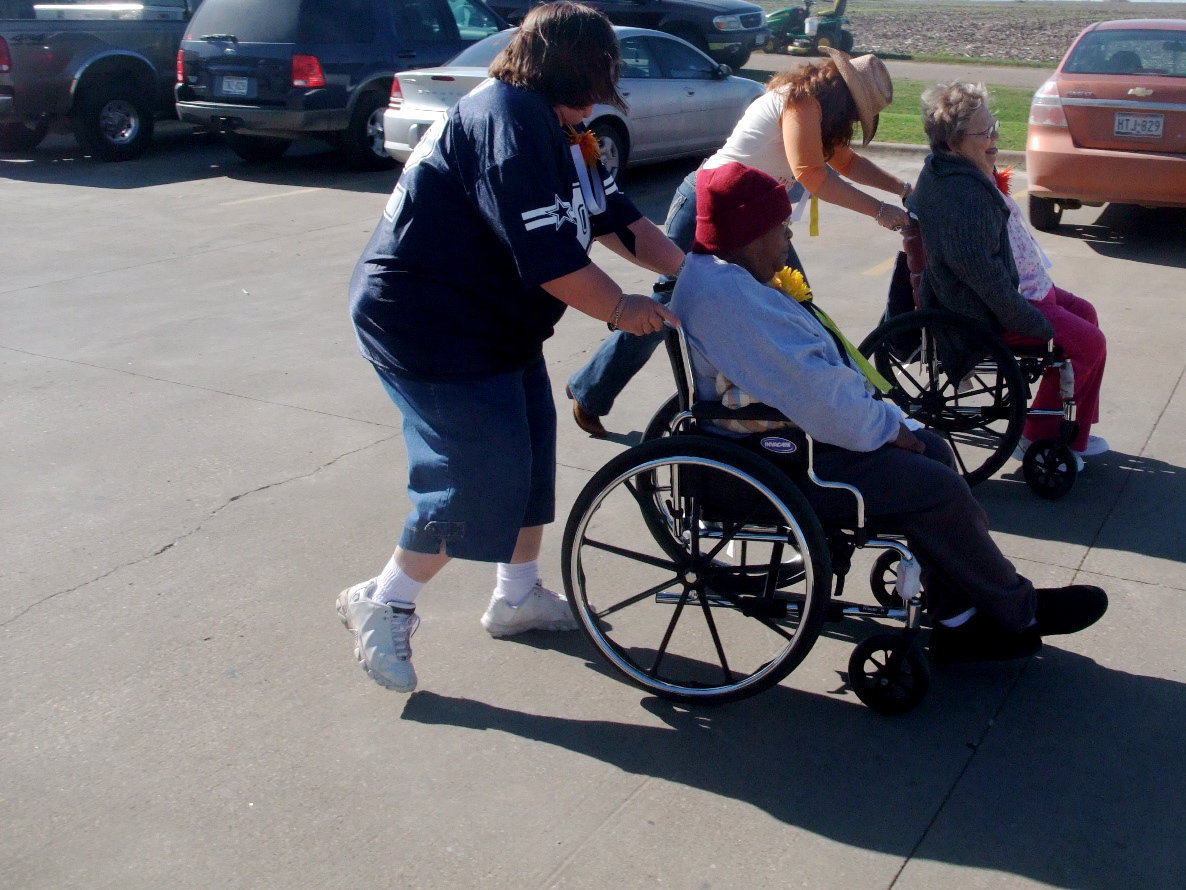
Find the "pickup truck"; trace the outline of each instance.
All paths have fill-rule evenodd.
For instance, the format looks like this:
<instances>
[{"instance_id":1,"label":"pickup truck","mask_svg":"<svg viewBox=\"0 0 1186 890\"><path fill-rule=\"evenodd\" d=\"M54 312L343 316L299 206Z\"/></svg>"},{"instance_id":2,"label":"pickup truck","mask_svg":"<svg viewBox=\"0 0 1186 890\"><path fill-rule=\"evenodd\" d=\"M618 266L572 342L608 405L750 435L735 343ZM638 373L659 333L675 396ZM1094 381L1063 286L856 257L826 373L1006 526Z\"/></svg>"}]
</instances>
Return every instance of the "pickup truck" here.
<instances>
[{"instance_id":1,"label":"pickup truck","mask_svg":"<svg viewBox=\"0 0 1186 890\"><path fill-rule=\"evenodd\" d=\"M173 93L177 54L187 23L201 0L149 0L143 3L108 0L37 2L30 0L0 0L0 151L26 151L38 145L55 123L66 122L83 148L100 160L119 161L135 158L148 149L156 117L175 116Z\"/></svg>"}]
</instances>

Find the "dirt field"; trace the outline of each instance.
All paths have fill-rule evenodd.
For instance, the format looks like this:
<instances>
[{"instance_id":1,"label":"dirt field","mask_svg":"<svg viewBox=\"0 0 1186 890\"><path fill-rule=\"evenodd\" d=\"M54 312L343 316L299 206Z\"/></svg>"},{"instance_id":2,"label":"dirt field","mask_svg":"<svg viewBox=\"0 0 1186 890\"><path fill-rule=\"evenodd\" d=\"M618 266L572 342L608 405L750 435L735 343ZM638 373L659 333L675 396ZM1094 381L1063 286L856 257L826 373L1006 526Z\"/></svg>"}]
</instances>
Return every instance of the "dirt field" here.
<instances>
[{"instance_id":1,"label":"dirt field","mask_svg":"<svg viewBox=\"0 0 1186 890\"><path fill-rule=\"evenodd\" d=\"M1075 36L1089 23L1112 19L1151 18L1186 18L1186 3L1070 2L1030 2L1023 0L925 2L921 0L850 0L846 12L856 39L856 51L895 54L981 58L1047 65L1057 64ZM790 4L775 2L761 2L768 12ZM829 0L823 0L816 9L829 9Z\"/></svg>"}]
</instances>

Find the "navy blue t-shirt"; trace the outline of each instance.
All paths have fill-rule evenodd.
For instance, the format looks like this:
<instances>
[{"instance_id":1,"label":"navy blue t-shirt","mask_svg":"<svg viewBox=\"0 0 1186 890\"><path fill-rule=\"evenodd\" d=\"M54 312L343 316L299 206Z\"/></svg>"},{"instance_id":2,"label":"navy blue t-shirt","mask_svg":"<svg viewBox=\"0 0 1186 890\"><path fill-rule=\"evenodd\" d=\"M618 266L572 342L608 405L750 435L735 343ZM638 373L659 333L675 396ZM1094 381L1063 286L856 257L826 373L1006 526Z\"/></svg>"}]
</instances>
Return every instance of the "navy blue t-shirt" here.
<instances>
[{"instance_id":1,"label":"navy blue t-shirt","mask_svg":"<svg viewBox=\"0 0 1186 890\"><path fill-rule=\"evenodd\" d=\"M568 141L550 104L539 94L490 80L456 104L444 120L433 125L417 145L354 272L351 287L352 314L363 356L391 371L428 379L473 377L523 368L538 358L566 306L538 286L587 266L591 238L623 228L642 216L599 164L607 199L605 212L591 216L582 193Z\"/></svg>"}]
</instances>

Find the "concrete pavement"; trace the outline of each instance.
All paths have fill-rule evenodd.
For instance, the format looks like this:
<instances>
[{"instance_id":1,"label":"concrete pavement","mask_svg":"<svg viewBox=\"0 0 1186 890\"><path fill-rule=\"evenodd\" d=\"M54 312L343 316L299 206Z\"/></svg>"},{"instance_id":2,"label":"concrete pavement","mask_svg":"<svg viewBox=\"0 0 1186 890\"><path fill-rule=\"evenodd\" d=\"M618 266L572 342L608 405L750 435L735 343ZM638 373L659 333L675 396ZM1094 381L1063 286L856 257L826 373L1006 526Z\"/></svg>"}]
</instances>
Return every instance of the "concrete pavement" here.
<instances>
[{"instance_id":1,"label":"concrete pavement","mask_svg":"<svg viewBox=\"0 0 1186 890\"><path fill-rule=\"evenodd\" d=\"M380 569L406 508L398 416L355 349L346 311L346 280L394 181L394 174L346 175L319 153L252 168L209 141L179 135L136 164L94 165L64 147L0 159L6 232L0 263L0 420L4 433L0 632L2 886L17 888L312 887L1179 888L1186 869L1180 789L1186 785L1186 699L1182 663L1186 434L1183 349L1186 219L1117 208L1069 211L1058 234L1039 234L1060 284L1097 302L1112 347L1100 430L1114 445L1059 503L1038 501L1017 478L1015 463L978 490L1004 549L1036 583L1098 582L1110 591L1113 607L1102 623L1021 663L936 670L930 697L906 718L882 719L859 704L843 682L853 628L832 626L785 684L743 703L711 709L672 707L614 680L575 634L492 641L476 623L493 585L490 566L452 563L424 595L415 652L423 688L409 698L379 689L358 670L332 604L337 590ZM546 349L560 415L559 516L592 474L633 437L672 387L660 358L635 379L607 423L619 439L593 441L568 422L562 383L605 336L604 324L569 312ZM894 237L845 212L825 210L821 238L796 238L821 300L854 337L872 328L885 293ZM633 171L624 186L657 219L686 164ZM600 251L597 256L624 286L642 290L650 278ZM559 527L545 539L545 580L559 584ZM910 175L916 157L882 155L889 168ZM861 564L850 579L853 596L864 591Z\"/></svg>"}]
</instances>

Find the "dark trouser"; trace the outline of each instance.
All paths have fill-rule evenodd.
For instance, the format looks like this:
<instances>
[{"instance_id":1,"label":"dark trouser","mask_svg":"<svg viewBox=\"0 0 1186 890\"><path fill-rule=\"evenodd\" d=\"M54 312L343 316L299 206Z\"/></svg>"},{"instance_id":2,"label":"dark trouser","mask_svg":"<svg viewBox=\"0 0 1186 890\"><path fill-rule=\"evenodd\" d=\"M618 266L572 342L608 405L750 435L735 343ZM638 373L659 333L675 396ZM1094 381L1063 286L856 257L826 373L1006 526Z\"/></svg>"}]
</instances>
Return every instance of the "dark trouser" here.
<instances>
[{"instance_id":1,"label":"dark trouser","mask_svg":"<svg viewBox=\"0 0 1186 890\"><path fill-rule=\"evenodd\" d=\"M1009 631L1018 632L1028 626L1034 617L1035 597L1033 585L1018 573L989 535L987 516L962 477L955 471L951 450L938 435L922 430L914 433L926 446L925 456L887 445L873 452L862 453L816 444L815 470L820 479L854 484L863 494L867 518L885 518L884 526L903 533L922 566L929 613L936 619L954 617L973 605ZM843 519L855 517L855 501L847 492L823 489L806 482L802 490L822 518Z\"/></svg>"}]
</instances>

